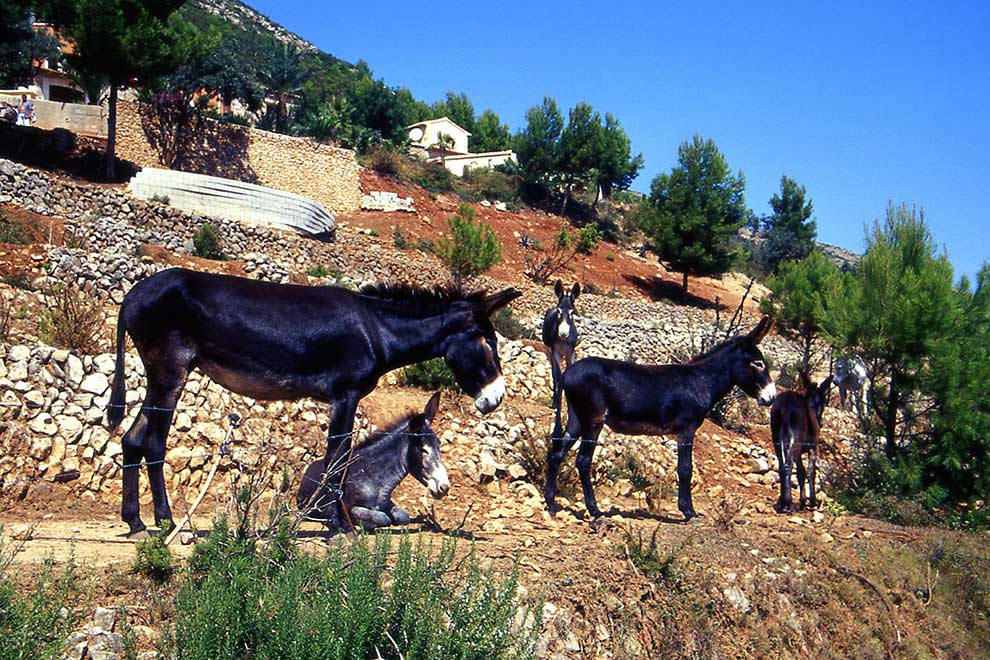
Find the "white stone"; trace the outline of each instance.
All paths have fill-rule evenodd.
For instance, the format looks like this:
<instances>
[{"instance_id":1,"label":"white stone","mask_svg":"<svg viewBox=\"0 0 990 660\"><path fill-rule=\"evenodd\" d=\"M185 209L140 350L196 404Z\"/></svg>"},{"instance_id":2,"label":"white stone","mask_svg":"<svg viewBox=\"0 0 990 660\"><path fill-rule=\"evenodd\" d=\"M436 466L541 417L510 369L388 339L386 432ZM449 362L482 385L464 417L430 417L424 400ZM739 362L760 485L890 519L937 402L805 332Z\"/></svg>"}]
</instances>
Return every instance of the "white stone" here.
<instances>
[{"instance_id":1,"label":"white stone","mask_svg":"<svg viewBox=\"0 0 990 660\"><path fill-rule=\"evenodd\" d=\"M104 394L109 387L109 382L106 375L99 372L95 372L85 377L81 382L80 389L84 392L99 396Z\"/></svg>"},{"instance_id":2,"label":"white stone","mask_svg":"<svg viewBox=\"0 0 990 660\"><path fill-rule=\"evenodd\" d=\"M78 387L85 375L85 373L82 362L77 356L70 354L65 362L65 377L68 384L72 387Z\"/></svg>"},{"instance_id":3,"label":"white stone","mask_svg":"<svg viewBox=\"0 0 990 660\"><path fill-rule=\"evenodd\" d=\"M48 413L41 413L29 422L28 427L32 432L49 436L53 436L57 432L58 428L53 419Z\"/></svg>"}]
</instances>

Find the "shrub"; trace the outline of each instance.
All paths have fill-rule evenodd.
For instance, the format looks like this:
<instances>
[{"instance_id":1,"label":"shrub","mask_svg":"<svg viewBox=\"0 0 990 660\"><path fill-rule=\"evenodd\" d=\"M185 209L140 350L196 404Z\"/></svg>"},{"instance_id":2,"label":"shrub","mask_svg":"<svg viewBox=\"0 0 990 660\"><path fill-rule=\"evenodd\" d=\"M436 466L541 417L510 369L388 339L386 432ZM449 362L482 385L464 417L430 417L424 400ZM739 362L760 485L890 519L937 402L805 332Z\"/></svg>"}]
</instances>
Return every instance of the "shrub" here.
<instances>
[{"instance_id":1,"label":"shrub","mask_svg":"<svg viewBox=\"0 0 990 660\"><path fill-rule=\"evenodd\" d=\"M324 265L320 264L316 266L310 268L305 272L308 276L316 278L325 278L330 275L330 271Z\"/></svg>"},{"instance_id":2,"label":"shrub","mask_svg":"<svg viewBox=\"0 0 990 660\"><path fill-rule=\"evenodd\" d=\"M371 169L380 174L388 176L397 176L401 174L403 167L403 161L402 154L394 147L388 144L381 144L372 150L369 155L370 165Z\"/></svg>"},{"instance_id":3,"label":"shrub","mask_svg":"<svg viewBox=\"0 0 990 660\"><path fill-rule=\"evenodd\" d=\"M162 194L157 194L157 193L149 197L148 201L151 202L166 205L170 205L170 200L169 196Z\"/></svg>"},{"instance_id":4,"label":"shrub","mask_svg":"<svg viewBox=\"0 0 990 660\"><path fill-rule=\"evenodd\" d=\"M31 240L30 236L21 225L10 221L7 213L0 208L0 243L13 244L29 244Z\"/></svg>"},{"instance_id":5,"label":"shrub","mask_svg":"<svg viewBox=\"0 0 990 660\"><path fill-rule=\"evenodd\" d=\"M509 339L526 339L535 340L539 337L536 328L521 322L513 316L511 309L507 307L503 307L492 314L491 319L493 325L498 332Z\"/></svg>"},{"instance_id":6,"label":"shrub","mask_svg":"<svg viewBox=\"0 0 990 660\"><path fill-rule=\"evenodd\" d=\"M565 222L547 247L537 242L527 245L523 253L524 273L538 283L545 283L556 273L562 269L580 253L589 254L597 248L600 237L599 229L593 224L572 232Z\"/></svg>"},{"instance_id":7,"label":"shrub","mask_svg":"<svg viewBox=\"0 0 990 660\"><path fill-rule=\"evenodd\" d=\"M164 541L167 531L163 529L161 534L150 536L137 544L135 560L133 566L134 571L147 577L157 582L165 582L176 571L171 553Z\"/></svg>"},{"instance_id":8,"label":"shrub","mask_svg":"<svg viewBox=\"0 0 990 660\"><path fill-rule=\"evenodd\" d=\"M457 386L454 376L442 358L434 358L434 359L407 366L400 371L399 378L400 383L407 386L416 387L429 391L435 391L439 389L456 390Z\"/></svg>"},{"instance_id":9,"label":"shrub","mask_svg":"<svg viewBox=\"0 0 990 660\"><path fill-rule=\"evenodd\" d=\"M74 559L70 559L61 570L56 570L54 562L48 559L43 563L41 572L30 591L19 595L15 582L10 577L10 565L19 548L10 548L0 537L0 658L37 658L62 657L65 651L65 640L74 627L72 605L79 597Z\"/></svg>"},{"instance_id":10,"label":"shrub","mask_svg":"<svg viewBox=\"0 0 990 660\"><path fill-rule=\"evenodd\" d=\"M47 344L77 352L92 354L100 352L103 343L105 322L102 305L90 298L79 290L63 284L52 286L47 295L47 306L40 316L38 325L39 337Z\"/></svg>"},{"instance_id":11,"label":"shrub","mask_svg":"<svg viewBox=\"0 0 990 660\"><path fill-rule=\"evenodd\" d=\"M222 250L222 241L218 230L212 223L204 223L196 233L193 238L193 243L194 247L193 254L197 257L214 260L223 260L226 258Z\"/></svg>"},{"instance_id":12,"label":"shrub","mask_svg":"<svg viewBox=\"0 0 990 660\"><path fill-rule=\"evenodd\" d=\"M460 180L459 184L462 191L460 196L467 201L478 202L484 199L504 201L509 210L517 210L522 207L519 191L519 177L487 168L467 168Z\"/></svg>"},{"instance_id":13,"label":"shrub","mask_svg":"<svg viewBox=\"0 0 990 660\"><path fill-rule=\"evenodd\" d=\"M398 249L406 249L410 246L408 242L398 225L396 225L393 230L393 236L394 246Z\"/></svg>"},{"instance_id":14,"label":"shrub","mask_svg":"<svg viewBox=\"0 0 990 660\"><path fill-rule=\"evenodd\" d=\"M164 657L203 658L230 657L309 657L332 658L397 657L455 657L460 658L533 657L541 617L536 608L517 617L517 573L514 569L502 579L495 572L483 573L474 554L458 559L454 541L445 540L437 553L404 537L395 549L390 535L360 536L352 543L328 549L324 556L298 552L289 535L264 544L250 542L233 534L224 526L215 526L206 543L195 548L188 575L176 595L174 624L163 632Z\"/></svg>"},{"instance_id":15,"label":"shrub","mask_svg":"<svg viewBox=\"0 0 990 660\"><path fill-rule=\"evenodd\" d=\"M455 182L456 178L452 173L442 166L435 164L426 164L409 178L412 182L426 190L433 193L452 193L455 189Z\"/></svg>"},{"instance_id":16,"label":"shrub","mask_svg":"<svg viewBox=\"0 0 990 660\"><path fill-rule=\"evenodd\" d=\"M466 205L461 205L458 214L447 219L451 235L451 239L441 238L434 243L435 253L449 270L454 285L459 288L475 277L486 271L501 260L502 246L494 230L487 224L474 222L474 209Z\"/></svg>"}]
</instances>

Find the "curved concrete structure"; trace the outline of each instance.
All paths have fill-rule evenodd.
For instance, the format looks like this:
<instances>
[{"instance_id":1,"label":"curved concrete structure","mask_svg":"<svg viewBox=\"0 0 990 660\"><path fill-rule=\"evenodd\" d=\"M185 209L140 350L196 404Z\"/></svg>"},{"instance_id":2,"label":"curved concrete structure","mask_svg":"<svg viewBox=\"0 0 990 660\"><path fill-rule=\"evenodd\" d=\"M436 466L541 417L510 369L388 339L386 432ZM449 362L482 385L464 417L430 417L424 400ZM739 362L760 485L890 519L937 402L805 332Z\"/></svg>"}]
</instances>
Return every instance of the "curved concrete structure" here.
<instances>
[{"instance_id":1,"label":"curved concrete structure","mask_svg":"<svg viewBox=\"0 0 990 660\"><path fill-rule=\"evenodd\" d=\"M291 231L325 240L333 240L336 227L335 219L321 204L310 198L253 184L212 176L154 168L144 168L128 183L128 190L136 197L147 200L156 195L168 197L170 206L183 210L243 222L247 222Z\"/></svg>"}]
</instances>

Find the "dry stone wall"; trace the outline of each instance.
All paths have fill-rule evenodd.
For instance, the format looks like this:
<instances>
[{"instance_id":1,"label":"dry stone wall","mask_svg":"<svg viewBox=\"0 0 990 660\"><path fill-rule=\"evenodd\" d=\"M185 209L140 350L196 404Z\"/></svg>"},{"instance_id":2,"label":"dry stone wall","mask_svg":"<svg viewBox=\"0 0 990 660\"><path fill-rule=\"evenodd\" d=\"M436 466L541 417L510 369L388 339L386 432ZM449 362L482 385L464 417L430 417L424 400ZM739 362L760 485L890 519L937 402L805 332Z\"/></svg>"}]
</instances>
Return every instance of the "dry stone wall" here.
<instances>
[{"instance_id":1,"label":"dry stone wall","mask_svg":"<svg viewBox=\"0 0 990 660\"><path fill-rule=\"evenodd\" d=\"M229 178L270 187L306 196L319 201L333 214L359 209L361 203L360 170L353 151L317 142L307 138L298 138L201 118L194 121L184 145L172 165L174 169ZM117 156L142 167L164 167L154 144L154 131L142 117L140 105L125 100L118 107Z\"/></svg>"}]
</instances>

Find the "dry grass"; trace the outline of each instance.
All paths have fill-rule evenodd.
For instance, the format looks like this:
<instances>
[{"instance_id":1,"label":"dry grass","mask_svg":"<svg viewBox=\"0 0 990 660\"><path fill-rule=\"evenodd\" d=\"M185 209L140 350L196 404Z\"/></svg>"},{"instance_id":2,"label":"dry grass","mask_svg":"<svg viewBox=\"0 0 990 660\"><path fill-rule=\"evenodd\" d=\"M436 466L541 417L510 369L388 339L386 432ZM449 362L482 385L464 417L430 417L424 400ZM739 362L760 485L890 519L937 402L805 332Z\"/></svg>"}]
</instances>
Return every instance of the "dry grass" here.
<instances>
[{"instance_id":1,"label":"dry grass","mask_svg":"<svg viewBox=\"0 0 990 660\"><path fill-rule=\"evenodd\" d=\"M51 288L46 294L46 308L39 320L39 336L47 344L80 353L93 354L101 352L105 344L105 316L102 304L73 286L59 284Z\"/></svg>"}]
</instances>

